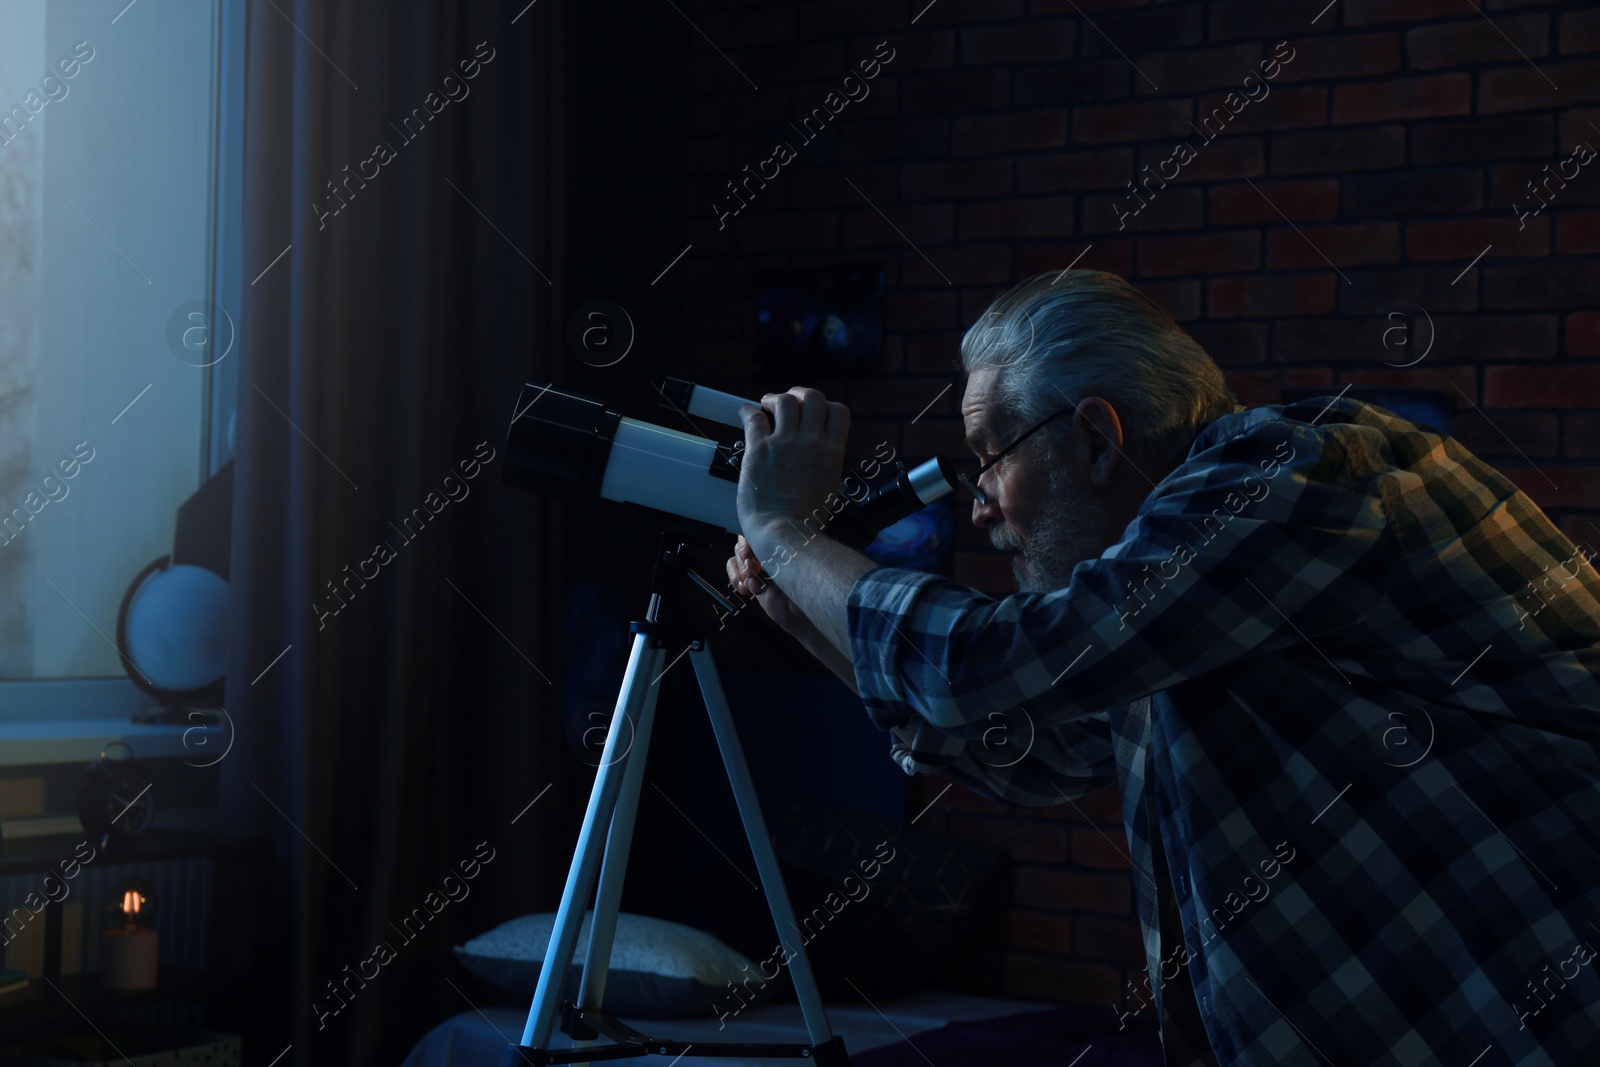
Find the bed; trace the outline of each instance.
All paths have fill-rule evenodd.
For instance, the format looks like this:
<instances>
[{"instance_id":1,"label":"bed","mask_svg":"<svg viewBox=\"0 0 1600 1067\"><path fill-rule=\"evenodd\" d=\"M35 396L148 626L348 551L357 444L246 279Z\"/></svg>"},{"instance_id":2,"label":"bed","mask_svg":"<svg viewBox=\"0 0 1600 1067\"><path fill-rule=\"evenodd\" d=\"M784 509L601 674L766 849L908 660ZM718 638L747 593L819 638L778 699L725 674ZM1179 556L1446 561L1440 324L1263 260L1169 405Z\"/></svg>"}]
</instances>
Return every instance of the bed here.
<instances>
[{"instance_id":1,"label":"bed","mask_svg":"<svg viewBox=\"0 0 1600 1067\"><path fill-rule=\"evenodd\" d=\"M1156 1067L1162 1063L1158 1038L1148 1023L1129 1022L1119 1030L1116 1013L1105 1007L1060 1006L923 989L873 1006L829 1004L828 1015L833 1032L843 1037L854 1067L924 1067L927 1063L985 1067ZM529 1004L507 1004L465 1011L433 1028L410 1052L401 1067L497 1067L506 1045L518 1041L527 1016ZM784 1042L804 1042L806 1032L798 1004L793 1001L748 1009L720 1030L717 1018L623 1019L648 1035L682 1040ZM671 1067L739 1067L806 1061L695 1056L691 1049ZM666 1065L667 1060L652 1056L614 1062ZM551 1047L570 1047L571 1041L558 1031Z\"/></svg>"}]
</instances>

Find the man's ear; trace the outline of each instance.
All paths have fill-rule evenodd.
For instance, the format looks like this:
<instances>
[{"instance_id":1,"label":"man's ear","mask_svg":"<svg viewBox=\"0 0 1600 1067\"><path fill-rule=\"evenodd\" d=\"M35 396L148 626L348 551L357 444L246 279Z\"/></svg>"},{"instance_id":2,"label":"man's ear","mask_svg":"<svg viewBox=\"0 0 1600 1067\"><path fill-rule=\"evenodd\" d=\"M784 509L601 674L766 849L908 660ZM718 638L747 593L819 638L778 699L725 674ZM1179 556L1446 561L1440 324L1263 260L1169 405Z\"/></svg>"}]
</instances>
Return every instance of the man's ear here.
<instances>
[{"instance_id":1,"label":"man's ear","mask_svg":"<svg viewBox=\"0 0 1600 1067\"><path fill-rule=\"evenodd\" d=\"M1089 458L1088 472L1090 483L1098 488L1108 488L1124 457L1123 451L1125 440L1120 419L1114 407L1103 398L1091 396L1084 399L1078 406L1075 418L1086 438Z\"/></svg>"}]
</instances>

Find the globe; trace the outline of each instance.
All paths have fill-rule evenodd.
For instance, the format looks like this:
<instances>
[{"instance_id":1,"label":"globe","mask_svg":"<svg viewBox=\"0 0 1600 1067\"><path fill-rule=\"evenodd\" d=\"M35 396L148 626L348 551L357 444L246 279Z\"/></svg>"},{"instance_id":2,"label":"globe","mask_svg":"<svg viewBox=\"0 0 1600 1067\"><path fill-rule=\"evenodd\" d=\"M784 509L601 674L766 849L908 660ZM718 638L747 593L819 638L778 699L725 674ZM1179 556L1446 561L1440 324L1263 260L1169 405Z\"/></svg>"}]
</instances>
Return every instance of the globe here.
<instances>
[{"instance_id":1,"label":"globe","mask_svg":"<svg viewBox=\"0 0 1600 1067\"><path fill-rule=\"evenodd\" d=\"M139 589L129 607L126 624L127 654L133 665L154 687L176 691L200 689L222 677L226 662L226 628L229 593L228 583L214 572L196 566L179 564L154 573Z\"/></svg>"}]
</instances>

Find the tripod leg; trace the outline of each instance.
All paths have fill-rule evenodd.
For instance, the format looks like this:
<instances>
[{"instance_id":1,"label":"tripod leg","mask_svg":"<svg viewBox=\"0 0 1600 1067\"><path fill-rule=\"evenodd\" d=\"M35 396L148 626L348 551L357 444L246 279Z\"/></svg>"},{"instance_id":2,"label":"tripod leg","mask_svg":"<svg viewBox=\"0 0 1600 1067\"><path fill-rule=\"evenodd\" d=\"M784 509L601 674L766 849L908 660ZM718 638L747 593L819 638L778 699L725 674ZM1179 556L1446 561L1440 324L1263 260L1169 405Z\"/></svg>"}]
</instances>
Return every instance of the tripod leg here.
<instances>
[{"instance_id":1,"label":"tripod leg","mask_svg":"<svg viewBox=\"0 0 1600 1067\"><path fill-rule=\"evenodd\" d=\"M809 961L804 951L794 913L763 819L751 777L709 648L704 647L690 653L708 713L739 809L782 948L791 970L811 1045L823 1045L833 1038Z\"/></svg>"},{"instance_id":2,"label":"tripod leg","mask_svg":"<svg viewBox=\"0 0 1600 1067\"><path fill-rule=\"evenodd\" d=\"M618 750L629 744L648 697L649 680L659 673L664 651L651 648L649 634L636 632L627 667L580 832L577 848L564 888L552 934L520 1043L523 1047L548 1048L569 965L573 957L581 923L601 859L602 839L598 832L601 826L609 827L623 782L625 768L619 764ZM654 621L658 598L653 597L648 617Z\"/></svg>"},{"instance_id":3,"label":"tripod leg","mask_svg":"<svg viewBox=\"0 0 1600 1067\"><path fill-rule=\"evenodd\" d=\"M621 757L625 762L621 789L611 820L602 862L589 943L585 956L577 1004L580 1008L597 1009L602 1006L605 985L642 783L650 742L656 705L661 686L659 676L646 679L647 692L631 746ZM664 651L656 657L658 665L663 661ZM575 1044L581 1046L591 1042L579 1039Z\"/></svg>"}]
</instances>

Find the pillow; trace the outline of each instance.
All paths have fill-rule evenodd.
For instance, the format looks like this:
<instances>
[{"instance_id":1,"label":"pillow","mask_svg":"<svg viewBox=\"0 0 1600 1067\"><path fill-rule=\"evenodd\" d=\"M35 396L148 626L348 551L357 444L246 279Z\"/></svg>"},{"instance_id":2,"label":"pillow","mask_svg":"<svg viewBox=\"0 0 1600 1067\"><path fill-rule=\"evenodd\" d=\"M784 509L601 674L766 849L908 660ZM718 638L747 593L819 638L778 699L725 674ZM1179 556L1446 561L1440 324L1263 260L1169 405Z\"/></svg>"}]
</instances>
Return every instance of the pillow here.
<instances>
[{"instance_id":1,"label":"pillow","mask_svg":"<svg viewBox=\"0 0 1600 1067\"><path fill-rule=\"evenodd\" d=\"M710 935L682 924L625 912L619 912L603 998L603 1010L613 1014L660 1018L713 1014L712 1001L726 994L727 983L747 976L754 968L750 960ZM532 998L557 916L549 911L510 920L454 949L460 963L476 976L506 991ZM566 977L564 995L575 999L593 919L592 909L582 919L575 953Z\"/></svg>"}]
</instances>

